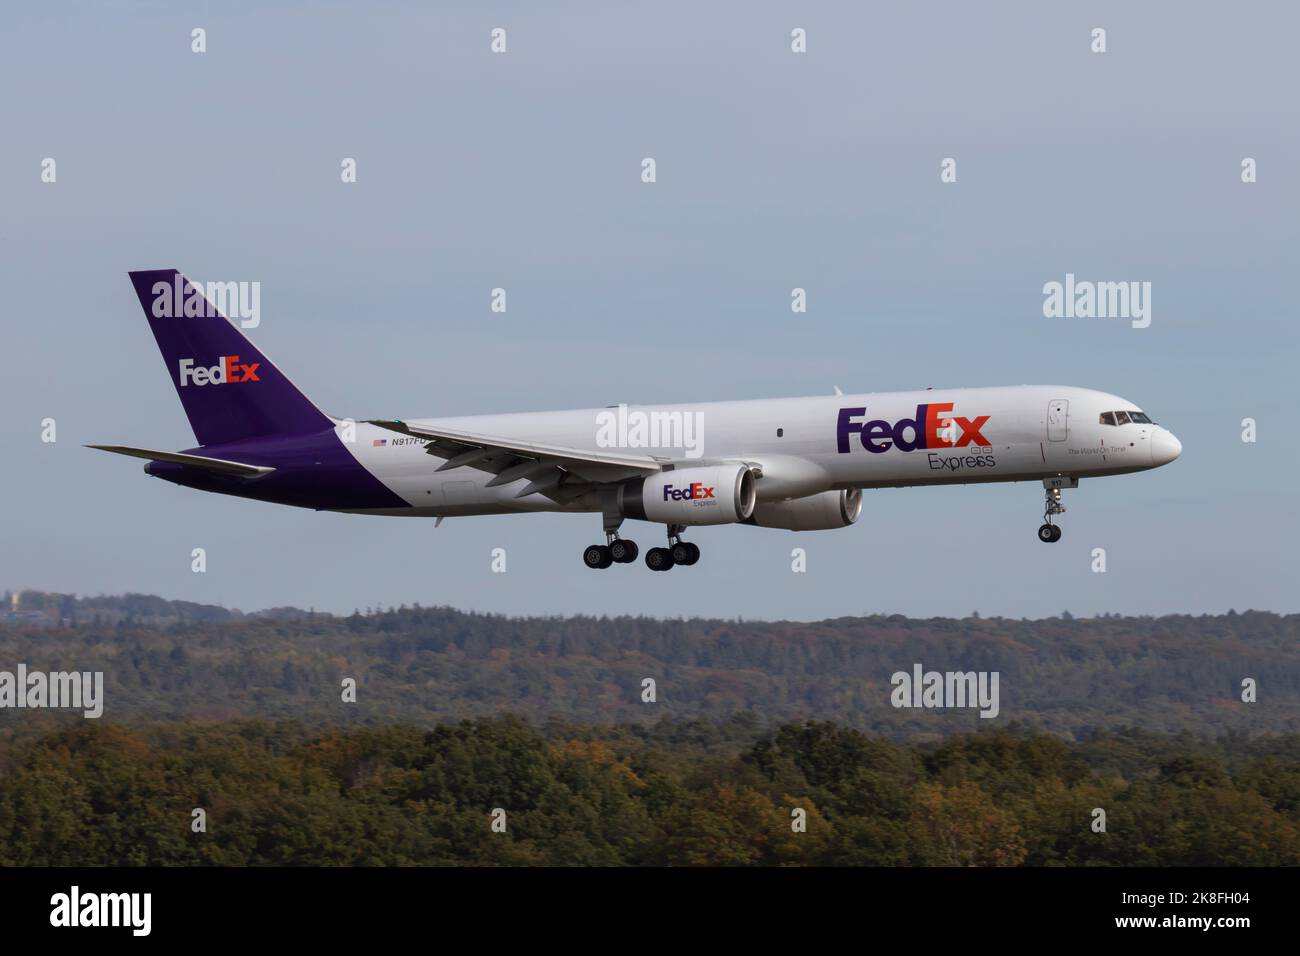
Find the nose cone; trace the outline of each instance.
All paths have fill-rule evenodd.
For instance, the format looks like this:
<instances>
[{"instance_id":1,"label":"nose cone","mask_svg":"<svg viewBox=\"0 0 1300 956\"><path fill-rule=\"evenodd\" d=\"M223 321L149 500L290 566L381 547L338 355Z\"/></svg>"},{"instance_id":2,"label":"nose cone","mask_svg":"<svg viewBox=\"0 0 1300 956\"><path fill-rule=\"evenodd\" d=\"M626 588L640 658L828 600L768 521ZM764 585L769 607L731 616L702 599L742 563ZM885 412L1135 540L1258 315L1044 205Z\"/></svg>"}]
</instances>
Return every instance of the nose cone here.
<instances>
[{"instance_id":1,"label":"nose cone","mask_svg":"<svg viewBox=\"0 0 1300 956\"><path fill-rule=\"evenodd\" d=\"M1153 466L1160 466L1172 462L1181 454L1182 446L1179 440L1170 432L1163 428L1157 428L1150 441Z\"/></svg>"}]
</instances>

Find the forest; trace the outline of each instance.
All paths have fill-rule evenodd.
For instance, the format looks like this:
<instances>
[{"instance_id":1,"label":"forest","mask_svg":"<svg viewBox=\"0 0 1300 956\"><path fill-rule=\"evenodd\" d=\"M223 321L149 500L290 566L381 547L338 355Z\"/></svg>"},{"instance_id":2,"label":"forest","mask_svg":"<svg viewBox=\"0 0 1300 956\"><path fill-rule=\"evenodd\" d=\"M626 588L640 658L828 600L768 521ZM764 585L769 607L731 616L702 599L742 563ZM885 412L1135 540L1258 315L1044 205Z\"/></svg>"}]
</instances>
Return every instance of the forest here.
<instances>
[{"instance_id":1,"label":"forest","mask_svg":"<svg viewBox=\"0 0 1300 956\"><path fill-rule=\"evenodd\" d=\"M902 744L828 722L788 723L751 740L754 719L600 727L552 722L540 729L517 717L505 716L436 726L313 729L292 721L171 722L130 728L100 720L55 724L0 745L0 865L662 865L689 866L813 865L924 866L1293 865L1300 863L1300 737L1202 739L1103 730L1078 743L1011 727L950 737L941 742Z\"/></svg>"},{"instance_id":2,"label":"forest","mask_svg":"<svg viewBox=\"0 0 1300 956\"><path fill-rule=\"evenodd\" d=\"M595 723L655 722L662 718L723 720L736 712L753 712L764 725L803 719L827 720L897 738L975 730L988 722L971 710L901 710L890 705L891 675L919 664L942 671L997 671L1001 677L999 721L1016 720L1041 731L1077 737L1101 728L1140 727L1152 731L1300 733L1300 616L1249 612L1212 616L922 619L874 616L803 623L632 617L514 618L418 606L334 616L287 608L254 615L144 596L84 598L24 593L10 621L0 620L0 671L24 661L29 669L103 671L106 719L133 721L262 717L347 726L404 723L423 725L510 712L536 722L557 718ZM356 681L356 702L342 702L341 685ZM1254 683L1255 702L1243 702L1243 680ZM645 680L654 680L654 702L644 700ZM0 710L0 730L19 716Z\"/></svg>"},{"instance_id":3,"label":"forest","mask_svg":"<svg viewBox=\"0 0 1300 956\"><path fill-rule=\"evenodd\" d=\"M514 618L416 606L335 616L287 607L253 614L141 595L93 598L23 592L0 618L0 669L103 672L104 716L85 720L79 712L0 708L0 865L770 865L1059 866L1300 865L1300 617L1249 611L1216 616L915 619L873 616L806 623L634 618ZM998 718L982 720L973 709L901 710L890 704L890 675L916 663L942 670L996 671L1001 675Z\"/></svg>"}]
</instances>

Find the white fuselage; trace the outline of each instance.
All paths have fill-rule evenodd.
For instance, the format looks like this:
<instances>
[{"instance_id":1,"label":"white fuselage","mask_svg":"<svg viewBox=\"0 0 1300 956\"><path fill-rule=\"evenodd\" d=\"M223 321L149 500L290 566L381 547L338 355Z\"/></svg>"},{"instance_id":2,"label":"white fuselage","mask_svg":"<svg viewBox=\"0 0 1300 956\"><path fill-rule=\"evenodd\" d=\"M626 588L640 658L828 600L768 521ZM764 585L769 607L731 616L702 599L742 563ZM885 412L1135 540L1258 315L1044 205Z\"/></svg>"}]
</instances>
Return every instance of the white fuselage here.
<instances>
[{"instance_id":1,"label":"white fuselage","mask_svg":"<svg viewBox=\"0 0 1300 956\"><path fill-rule=\"evenodd\" d=\"M757 492L760 501L796 498L836 489L1093 477L1147 470L1174 460L1182 447L1170 432L1149 421L1105 424L1104 413L1142 414L1133 402L1094 390L1059 385L948 389L656 406L640 406L412 420L408 424L593 451L625 450L660 459L678 469L718 462L750 462L759 473ZM517 497L527 480L488 487L493 475L469 466L437 471L444 459L425 453L426 441L361 423L348 447L367 470L412 507L370 512L422 516L463 515L532 511L600 511L602 506L594 494L561 504L540 492Z\"/></svg>"}]
</instances>

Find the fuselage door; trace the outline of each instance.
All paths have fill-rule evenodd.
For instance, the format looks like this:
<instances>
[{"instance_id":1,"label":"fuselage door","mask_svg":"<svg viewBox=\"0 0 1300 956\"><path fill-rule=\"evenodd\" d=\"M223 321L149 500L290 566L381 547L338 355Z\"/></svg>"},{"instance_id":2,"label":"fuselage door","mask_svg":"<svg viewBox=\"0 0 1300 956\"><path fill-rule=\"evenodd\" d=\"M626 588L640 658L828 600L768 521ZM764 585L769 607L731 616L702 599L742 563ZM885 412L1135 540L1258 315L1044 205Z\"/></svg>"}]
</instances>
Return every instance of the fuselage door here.
<instances>
[{"instance_id":1,"label":"fuselage door","mask_svg":"<svg viewBox=\"0 0 1300 956\"><path fill-rule=\"evenodd\" d=\"M480 490L477 482L469 480L462 481L445 481L441 483L443 495L443 504L450 505L472 505L480 503Z\"/></svg>"},{"instance_id":2,"label":"fuselage door","mask_svg":"<svg viewBox=\"0 0 1300 956\"><path fill-rule=\"evenodd\" d=\"M1047 417L1047 428L1048 440L1053 442L1066 440L1068 433L1068 400L1058 399L1049 402Z\"/></svg>"}]
</instances>

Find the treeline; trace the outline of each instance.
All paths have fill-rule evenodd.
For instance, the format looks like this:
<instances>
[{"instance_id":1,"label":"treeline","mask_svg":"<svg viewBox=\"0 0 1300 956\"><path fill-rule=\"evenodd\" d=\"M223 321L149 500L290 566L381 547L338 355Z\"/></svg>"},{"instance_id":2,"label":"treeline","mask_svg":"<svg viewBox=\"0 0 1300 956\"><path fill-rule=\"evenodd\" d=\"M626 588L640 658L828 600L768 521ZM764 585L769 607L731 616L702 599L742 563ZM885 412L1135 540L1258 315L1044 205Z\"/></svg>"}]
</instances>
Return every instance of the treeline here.
<instances>
[{"instance_id":1,"label":"treeline","mask_svg":"<svg viewBox=\"0 0 1300 956\"><path fill-rule=\"evenodd\" d=\"M1078 743L1012 728L905 745L830 723L790 723L755 738L752 715L721 723L662 721L652 726L594 727L553 722L540 730L513 716L448 725L314 730L296 722L165 723L131 728L106 722L56 723L0 743L0 865L441 865L1275 865L1300 863L1300 736L1207 741L1137 732L1097 733Z\"/></svg>"},{"instance_id":2,"label":"treeline","mask_svg":"<svg viewBox=\"0 0 1300 956\"><path fill-rule=\"evenodd\" d=\"M211 623L235 621L248 617L271 619L298 619L315 616L315 612L292 607L273 608L246 615L238 610L194 602L165 599L157 596L134 593L119 595L81 596L64 593L21 590L4 592L0 609L0 624L34 623L52 626L60 624L75 625L109 626L119 623L153 625L194 622Z\"/></svg>"},{"instance_id":3,"label":"treeline","mask_svg":"<svg viewBox=\"0 0 1300 956\"><path fill-rule=\"evenodd\" d=\"M961 732L1017 718L1039 729L1074 736L1130 724L1168 733L1300 732L1300 616L1253 612L1215 616L1019 620L1003 618L929 619L877 616L805 623L629 617L516 618L419 607L337 617L286 609L282 616L211 619L214 612L131 595L124 607L140 614L105 622L112 598L73 608L80 622L38 626L12 620L0 628L0 669L104 671L106 719L124 721L260 717L336 725L420 724L513 712L538 722L554 718L603 723L722 717L749 710L766 723L823 718L894 737ZM1000 704L997 720L981 720L974 710L895 709L890 703L891 675L918 664L931 671L998 671ZM344 702L342 689L345 679L356 680L356 702ZM17 711L0 710L0 728L21 718ZM1255 702L1243 701L1243 682L1254 682ZM647 701L647 680L653 681L654 701ZM190 615L163 624L168 613Z\"/></svg>"}]
</instances>

